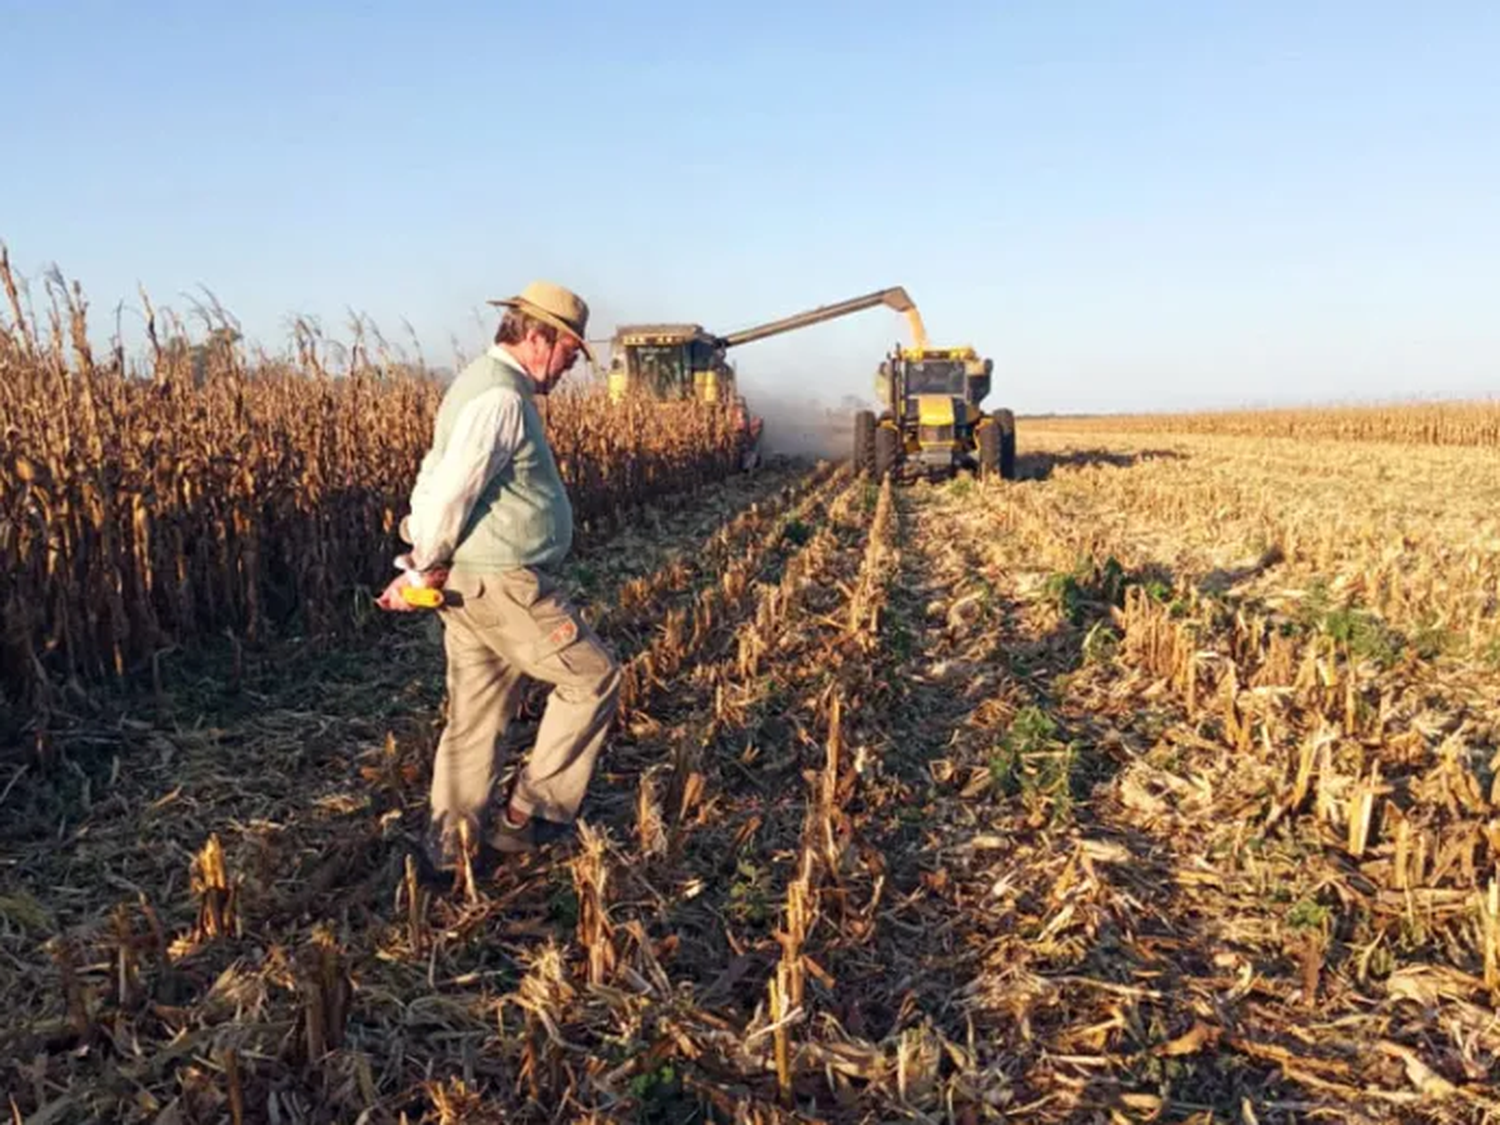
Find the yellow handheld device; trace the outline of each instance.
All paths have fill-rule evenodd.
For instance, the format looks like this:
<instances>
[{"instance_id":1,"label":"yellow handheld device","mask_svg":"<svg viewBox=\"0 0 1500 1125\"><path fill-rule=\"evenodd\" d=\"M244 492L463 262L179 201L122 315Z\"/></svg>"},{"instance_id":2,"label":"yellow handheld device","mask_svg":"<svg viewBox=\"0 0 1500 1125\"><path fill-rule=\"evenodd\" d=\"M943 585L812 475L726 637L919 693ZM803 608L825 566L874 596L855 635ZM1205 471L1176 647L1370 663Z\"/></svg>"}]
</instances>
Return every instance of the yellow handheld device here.
<instances>
[{"instance_id":1,"label":"yellow handheld device","mask_svg":"<svg viewBox=\"0 0 1500 1125\"><path fill-rule=\"evenodd\" d=\"M407 585L402 587L401 592L404 601L409 605L425 608L437 608L444 604L444 593L440 588L426 587L415 587Z\"/></svg>"}]
</instances>

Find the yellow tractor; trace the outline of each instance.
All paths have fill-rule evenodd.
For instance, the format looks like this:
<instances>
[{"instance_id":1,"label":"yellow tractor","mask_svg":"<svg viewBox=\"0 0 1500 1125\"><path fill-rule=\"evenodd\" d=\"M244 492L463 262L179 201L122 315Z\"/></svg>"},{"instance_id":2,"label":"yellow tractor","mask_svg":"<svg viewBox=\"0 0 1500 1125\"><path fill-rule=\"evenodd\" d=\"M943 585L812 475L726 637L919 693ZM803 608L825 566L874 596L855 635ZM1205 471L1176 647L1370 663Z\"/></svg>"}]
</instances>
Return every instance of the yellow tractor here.
<instances>
[{"instance_id":1,"label":"yellow tractor","mask_svg":"<svg viewBox=\"0 0 1500 1125\"><path fill-rule=\"evenodd\" d=\"M972 347L933 348L919 331L915 347L896 346L880 366L875 384L882 411L863 410L855 416L854 459L856 471L869 471L878 481L888 473L897 479L920 475L948 477L961 468L978 471L985 478L1015 479L1016 435L1013 411L1004 408L986 413L980 405L990 390L993 361L979 356Z\"/></svg>"},{"instance_id":2,"label":"yellow tractor","mask_svg":"<svg viewBox=\"0 0 1500 1125\"><path fill-rule=\"evenodd\" d=\"M751 415L743 397L738 393L735 368L726 360L727 349L819 323L882 304L906 314L919 334L921 321L916 309L903 287L892 287L844 301L820 307L723 336L711 333L698 323L627 324L619 326L610 341L611 360L607 373L608 394L614 401L637 393L658 400L695 399L726 404L745 433L744 459L747 469L757 462L761 420Z\"/></svg>"}]
</instances>

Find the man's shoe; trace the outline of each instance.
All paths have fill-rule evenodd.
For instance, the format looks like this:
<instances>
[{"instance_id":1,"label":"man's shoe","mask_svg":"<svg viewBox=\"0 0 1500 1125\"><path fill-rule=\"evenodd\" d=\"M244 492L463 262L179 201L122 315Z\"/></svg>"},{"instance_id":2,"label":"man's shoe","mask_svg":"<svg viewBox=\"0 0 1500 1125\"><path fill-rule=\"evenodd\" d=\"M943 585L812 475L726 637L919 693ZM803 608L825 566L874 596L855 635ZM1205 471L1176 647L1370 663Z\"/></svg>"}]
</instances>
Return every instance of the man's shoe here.
<instances>
[{"instance_id":1,"label":"man's shoe","mask_svg":"<svg viewBox=\"0 0 1500 1125\"><path fill-rule=\"evenodd\" d=\"M457 849L444 841L436 826L430 825L412 851L416 862L418 881L430 887L451 885L457 875L458 863Z\"/></svg>"},{"instance_id":2,"label":"man's shoe","mask_svg":"<svg viewBox=\"0 0 1500 1125\"><path fill-rule=\"evenodd\" d=\"M489 848L501 854L520 854L536 850L537 846L534 817L528 817L523 824L518 826L511 823L504 811L494 818L493 824L485 841Z\"/></svg>"}]
</instances>

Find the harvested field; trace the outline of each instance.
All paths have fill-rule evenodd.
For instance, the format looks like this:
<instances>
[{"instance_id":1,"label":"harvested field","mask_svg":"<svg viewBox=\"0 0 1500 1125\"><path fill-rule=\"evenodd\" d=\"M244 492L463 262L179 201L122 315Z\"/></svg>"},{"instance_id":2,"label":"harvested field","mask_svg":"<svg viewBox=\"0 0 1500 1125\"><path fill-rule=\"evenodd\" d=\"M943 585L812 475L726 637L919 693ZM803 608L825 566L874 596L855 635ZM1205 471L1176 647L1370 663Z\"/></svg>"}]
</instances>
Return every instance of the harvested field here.
<instances>
[{"instance_id":1,"label":"harvested field","mask_svg":"<svg viewBox=\"0 0 1500 1125\"><path fill-rule=\"evenodd\" d=\"M431 754L442 721L442 664L429 619L369 622L357 649L280 645L186 668L137 714L73 718L48 751L0 775L0 982L13 1013L0 1035L0 1082L19 1121L1196 1121L1480 1121L1500 1112L1493 1081L1500 1032L1500 463L1495 450L1108 429L1023 422L1019 481L895 487L852 477L845 464L792 464L702 487L693 506L649 507L577 556L571 580L627 666L624 710L577 837L524 862L432 892L414 883L403 849L420 828Z\"/></svg>"}]
</instances>

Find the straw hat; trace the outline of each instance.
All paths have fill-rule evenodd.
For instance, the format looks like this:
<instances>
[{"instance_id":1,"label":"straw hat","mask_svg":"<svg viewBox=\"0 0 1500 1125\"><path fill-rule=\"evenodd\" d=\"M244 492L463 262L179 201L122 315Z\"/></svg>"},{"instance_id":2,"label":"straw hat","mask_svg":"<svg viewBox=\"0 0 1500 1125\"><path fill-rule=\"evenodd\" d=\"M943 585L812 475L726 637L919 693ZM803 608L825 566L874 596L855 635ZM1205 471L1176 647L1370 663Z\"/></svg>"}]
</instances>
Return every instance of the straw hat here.
<instances>
[{"instance_id":1,"label":"straw hat","mask_svg":"<svg viewBox=\"0 0 1500 1125\"><path fill-rule=\"evenodd\" d=\"M561 286L547 281L533 281L516 297L487 301L491 305L513 308L555 327L576 339L589 363L594 364L594 357L585 339L589 310L586 302L576 294Z\"/></svg>"}]
</instances>

